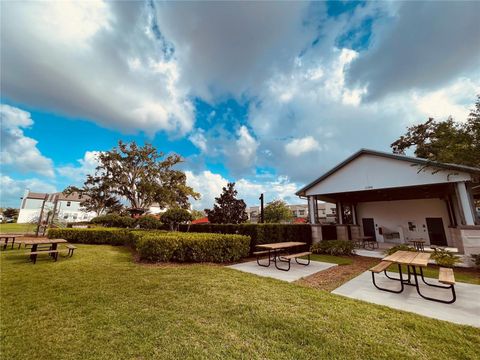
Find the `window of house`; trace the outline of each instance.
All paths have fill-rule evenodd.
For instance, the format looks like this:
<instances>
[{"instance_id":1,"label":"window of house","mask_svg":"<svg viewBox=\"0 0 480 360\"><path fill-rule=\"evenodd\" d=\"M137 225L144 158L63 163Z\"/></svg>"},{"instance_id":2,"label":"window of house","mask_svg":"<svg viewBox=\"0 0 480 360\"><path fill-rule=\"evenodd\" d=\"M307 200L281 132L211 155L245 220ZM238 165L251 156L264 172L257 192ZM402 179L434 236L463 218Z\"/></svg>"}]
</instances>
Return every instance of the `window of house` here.
<instances>
[{"instance_id":1,"label":"window of house","mask_svg":"<svg viewBox=\"0 0 480 360\"><path fill-rule=\"evenodd\" d=\"M66 205L68 208L71 204L71 203L69 200Z\"/></svg>"},{"instance_id":2,"label":"window of house","mask_svg":"<svg viewBox=\"0 0 480 360\"><path fill-rule=\"evenodd\" d=\"M336 214L336 209L334 208L331 209L332 213L332 214Z\"/></svg>"},{"instance_id":3,"label":"window of house","mask_svg":"<svg viewBox=\"0 0 480 360\"><path fill-rule=\"evenodd\" d=\"M305 210L299 210L299 215L305 215Z\"/></svg>"},{"instance_id":4,"label":"window of house","mask_svg":"<svg viewBox=\"0 0 480 360\"><path fill-rule=\"evenodd\" d=\"M68 219L69 215L68 214L64 214L63 218L66 219Z\"/></svg>"},{"instance_id":5,"label":"window of house","mask_svg":"<svg viewBox=\"0 0 480 360\"><path fill-rule=\"evenodd\" d=\"M77 219L77 215L75 215L77 214L73 215L73 219L76 220Z\"/></svg>"}]
</instances>

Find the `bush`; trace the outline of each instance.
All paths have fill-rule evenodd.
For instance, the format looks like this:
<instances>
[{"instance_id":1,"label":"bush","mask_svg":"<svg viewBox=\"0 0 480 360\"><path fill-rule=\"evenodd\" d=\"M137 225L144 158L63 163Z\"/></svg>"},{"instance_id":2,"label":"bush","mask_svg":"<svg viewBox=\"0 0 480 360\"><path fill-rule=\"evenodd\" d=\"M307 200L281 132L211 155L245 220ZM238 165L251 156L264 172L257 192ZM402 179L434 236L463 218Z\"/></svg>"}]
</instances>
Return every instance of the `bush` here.
<instances>
[{"instance_id":1,"label":"bush","mask_svg":"<svg viewBox=\"0 0 480 360\"><path fill-rule=\"evenodd\" d=\"M390 255L398 251L407 251L416 252L417 250L413 247L410 246L406 244L399 244L401 245L397 245L389 249L385 250L385 252L383 252L387 255Z\"/></svg>"},{"instance_id":2,"label":"bush","mask_svg":"<svg viewBox=\"0 0 480 360\"><path fill-rule=\"evenodd\" d=\"M437 265L444 267L452 268L453 267L458 263L462 262L461 258L448 251L444 249L439 248L435 248L433 253L431 257L434 259Z\"/></svg>"},{"instance_id":3,"label":"bush","mask_svg":"<svg viewBox=\"0 0 480 360\"><path fill-rule=\"evenodd\" d=\"M227 234L195 233L167 232L144 232L138 234L136 242L136 248L139 254L140 259L154 262L165 261L192 262L215 262L219 263L236 261L248 255L249 250L250 238L246 236Z\"/></svg>"},{"instance_id":4,"label":"bush","mask_svg":"<svg viewBox=\"0 0 480 360\"><path fill-rule=\"evenodd\" d=\"M122 245L130 245L134 243L135 237L134 233L126 229L104 228L76 229L76 228L59 228L55 229L49 229L47 236L49 238L62 238L72 243L95 244Z\"/></svg>"},{"instance_id":5,"label":"bush","mask_svg":"<svg viewBox=\"0 0 480 360\"><path fill-rule=\"evenodd\" d=\"M179 208L174 208L166 211L162 214L161 218L162 222L169 225L171 231L172 230L173 230L177 231L178 229L179 224L187 222L192 220L192 216L188 210Z\"/></svg>"},{"instance_id":6,"label":"bush","mask_svg":"<svg viewBox=\"0 0 480 360\"><path fill-rule=\"evenodd\" d=\"M179 226L179 230L185 232L213 233L245 235L251 237L250 248L250 252L256 251L256 245L268 243L272 243L288 241L292 241L305 242L309 248L312 243L312 235L310 225L306 224L201 224L187 225L183 224Z\"/></svg>"},{"instance_id":7,"label":"bush","mask_svg":"<svg viewBox=\"0 0 480 360\"><path fill-rule=\"evenodd\" d=\"M480 254L472 254L471 256L472 260L478 268L479 266L480 268Z\"/></svg>"},{"instance_id":8,"label":"bush","mask_svg":"<svg viewBox=\"0 0 480 360\"><path fill-rule=\"evenodd\" d=\"M93 224L101 225L105 227L122 228L132 228L135 226L136 220L128 216L122 216L115 214L106 214L108 215L99 216L92 219L91 222Z\"/></svg>"},{"instance_id":9,"label":"bush","mask_svg":"<svg viewBox=\"0 0 480 360\"><path fill-rule=\"evenodd\" d=\"M159 220L154 216L150 215L146 215L141 217L137 219L135 223L135 227L137 227L141 229L153 229L153 230L157 229L161 229L163 226L162 222Z\"/></svg>"},{"instance_id":10,"label":"bush","mask_svg":"<svg viewBox=\"0 0 480 360\"><path fill-rule=\"evenodd\" d=\"M341 255L354 255L354 242L347 240L325 240L315 244L311 247L311 251L318 254Z\"/></svg>"}]
</instances>

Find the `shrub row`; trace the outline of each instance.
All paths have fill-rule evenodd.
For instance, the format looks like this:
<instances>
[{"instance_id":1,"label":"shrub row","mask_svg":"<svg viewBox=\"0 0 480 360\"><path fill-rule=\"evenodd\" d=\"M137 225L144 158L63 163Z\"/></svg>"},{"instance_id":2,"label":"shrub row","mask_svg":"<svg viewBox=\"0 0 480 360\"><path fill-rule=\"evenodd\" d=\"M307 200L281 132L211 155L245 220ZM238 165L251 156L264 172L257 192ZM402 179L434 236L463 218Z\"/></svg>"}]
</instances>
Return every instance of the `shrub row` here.
<instances>
[{"instance_id":1,"label":"shrub row","mask_svg":"<svg viewBox=\"0 0 480 360\"><path fill-rule=\"evenodd\" d=\"M354 255L354 245L352 241L346 240L325 240L315 244L311 248L311 252L321 254L338 255Z\"/></svg>"},{"instance_id":2,"label":"shrub row","mask_svg":"<svg viewBox=\"0 0 480 360\"><path fill-rule=\"evenodd\" d=\"M144 232L139 234L136 243L136 248L141 259L154 262L165 261L192 262L229 262L236 261L248 255L249 250L250 238L247 236L228 234L194 233L168 232Z\"/></svg>"},{"instance_id":3,"label":"shrub row","mask_svg":"<svg viewBox=\"0 0 480 360\"><path fill-rule=\"evenodd\" d=\"M135 241L135 233L127 229L107 228L91 228L87 229L69 228L53 228L48 230L47 237L50 238L62 238L72 243L95 244L122 245L132 245Z\"/></svg>"},{"instance_id":4,"label":"shrub row","mask_svg":"<svg viewBox=\"0 0 480 360\"><path fill-rule=\"evenodd\" d=\"M104 215L93 218L90 222L91 224L100 225L107 227L120 228L129 228L152 229L165 229L168 227L159 220L154 216L150 215L143 216L137 219L132 218L128 216L122 216L115 214L107 214L109 215Z\"/></svg>"},{"instance_id":5,"label":"shrub row","mask_svg":"<svg viewBox=\"0 0 480 360\"><path fill-rule=\"evenodd\" d=\"M229 262L236 261L248 255L250 242L249 236L230 234L192 233L135 230L112 228L95 228L83 229L59 228L57 229L49 229L47 236L51 238L62 238L74 243L120 245L133 245L138 252L141 259L149 261L210 262Z\"/></svg>"},{"instance_id":6,"label":"shrub row","mask_svg":"<svg viewBox=\"0 0 480 360\"><path fill-rule=\"evenodd\" d=\"M245 235L251 237L250 248L251 252L256 251L255 247L260 244L281 242L288 241L306 242L309 247L312 243L312 235L310 225L306 224L195 224L193 225L180 225L179 230L184 232L209 233L232 234Z\"/></svg>"}]
</instances>

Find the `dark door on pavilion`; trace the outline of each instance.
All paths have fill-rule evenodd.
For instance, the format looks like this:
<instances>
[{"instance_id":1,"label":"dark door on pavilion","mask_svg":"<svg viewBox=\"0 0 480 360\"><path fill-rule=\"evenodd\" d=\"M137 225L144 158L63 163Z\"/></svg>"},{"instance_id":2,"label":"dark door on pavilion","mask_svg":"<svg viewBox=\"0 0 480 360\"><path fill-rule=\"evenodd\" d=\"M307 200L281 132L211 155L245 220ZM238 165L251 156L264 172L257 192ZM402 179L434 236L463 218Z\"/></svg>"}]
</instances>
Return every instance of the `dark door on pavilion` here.
<instances>
[{"instance_id":1,"label":"dark door on pavilion","mask_svg":"<svg viewBox=\"0 0 480 360\"><path fill-rule=\"evenodd\" d=\"M364 236L369 236L376 240L375 229L374 223L374 219L372 218L362 218L362 221Z\"/></svg>"},{"instance_id":2,"label":"dark door on pavilion","mask_svg":"<svg viewBox=\"0 0 480 360\"><path fill-rule=\"evenodd\" d=\"M431 245L447 246L447 241L446 237L442 218L426 218L426 223Z\"/></svg>"}]
</instances>

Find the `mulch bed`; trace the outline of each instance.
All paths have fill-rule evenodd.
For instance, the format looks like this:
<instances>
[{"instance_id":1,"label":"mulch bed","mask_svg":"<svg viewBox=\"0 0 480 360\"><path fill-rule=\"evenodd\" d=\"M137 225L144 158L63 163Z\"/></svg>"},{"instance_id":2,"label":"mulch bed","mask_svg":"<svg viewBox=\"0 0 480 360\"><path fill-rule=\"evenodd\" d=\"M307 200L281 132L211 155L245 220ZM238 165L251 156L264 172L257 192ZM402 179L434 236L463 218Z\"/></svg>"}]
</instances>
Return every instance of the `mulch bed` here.
<instances>
[{"instance_id":1,"label":"mulch bed","mask_svg":"<svg viewBox=\"0 0 480 360\"><path fill-rule=\"evenodd\" d=\"M331 291L364 272L381 261L381 259L358 256L348 257L354 262L349 265L339 265L298 280L296 283L299 284L314 288L327 291Z\"/></svg>"}]
</instances>

